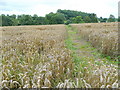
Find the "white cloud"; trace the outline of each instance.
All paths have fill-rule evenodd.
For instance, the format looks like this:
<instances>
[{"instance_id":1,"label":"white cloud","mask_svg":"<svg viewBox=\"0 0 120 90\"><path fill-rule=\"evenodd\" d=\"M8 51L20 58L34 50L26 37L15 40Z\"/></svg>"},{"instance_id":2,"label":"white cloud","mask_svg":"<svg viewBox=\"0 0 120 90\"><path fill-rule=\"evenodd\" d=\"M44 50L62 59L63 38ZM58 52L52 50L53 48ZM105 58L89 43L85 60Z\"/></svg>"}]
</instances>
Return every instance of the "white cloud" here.
<instances>
[{"instance_id":1,"label":"white cloud","mask_svg":"<svg viewBox=\"0 0 120 90\"><path fill-rule=\"evenodd\" d=\"M98 17L102 16L103 17L109 17L110 13L111 14L115 15L116 18L118 15L118 1L120 0L28 0L30 1L26 0L1 0L0 3L1 4L0 7L0 12L4 13L4 14L8 13L6 14L13 14L11 13L18 14L37 14L41 16L45 16L44 15L49 13L50 12L56 12L58 8L59 9L67 9L81 11L91 13L96 13ZM5 4L3 7L2 3Z\"/></svg>"},{"instance_id":2,"label":"white cloud","mask_svg":"<svg viewBox=\"0 0 120 90\"><path fill-rule=\"evenodd\" d=\"M45 16L45 14L47 14L53 11L54 13L56 10L56 9L52 7L45 5L38 5L34 6L32 9L31 7L30 13L33 14L34 14L34 13L39 15L40 16Z\"/></svg>"},{"instance_id":3,"label":"white cloud","mask_svg":"<svg viewBox=\"0 0 120 90\"><path fill-rule=\"evenodd\" d=\"M14 14L19 15L24 13L24 12L13 10L15 11L2 11L2 15L4 13L5 14L9 14L10 15ZM27 13L26 12L26 14L27 14Z\"/></svg>"}]
</instances>

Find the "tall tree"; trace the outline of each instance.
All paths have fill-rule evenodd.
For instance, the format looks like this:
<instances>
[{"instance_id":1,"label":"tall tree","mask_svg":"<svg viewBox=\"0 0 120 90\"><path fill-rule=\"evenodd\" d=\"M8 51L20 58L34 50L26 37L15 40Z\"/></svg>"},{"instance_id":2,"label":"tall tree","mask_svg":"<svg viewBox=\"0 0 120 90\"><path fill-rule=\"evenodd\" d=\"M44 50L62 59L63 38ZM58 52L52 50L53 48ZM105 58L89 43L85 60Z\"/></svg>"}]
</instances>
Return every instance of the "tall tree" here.
<instances>
[{"instance_id":1,"label":"tall tree","mask_svg":"<svg viewBox=\"0 0 120 90\"><path fill-rule=\"evenodd\" d=\"M91 18L89 16L85 16L83 19L85 23L90 23L91 22Z\"/></svg>"},{"instance_id":2,"label":"tall tree","mask_svg":"<svg viewBox=\"0 0 120 90\"><path fill-rule=\"evenodd\" d=\"M97 15L93 13L91 14L89 14L90 20L91 18L91 23L97 23L98 21Z\"/></svg>"},{"instance_id":3,"label":"tall tree","mask_svg":"<svg viewBox=\"0 0 120 90\"><path fill-rule=\"evenodd\" d=\"M18 16L19 24L22 25L32 25L33 23L33 19L31 15L27 15L23 14L23 15Z\"/></svg>"},{"instance_id":4,"label":"tall tree","mask_svg":"<svg viewBox=\"0 0 120 90\"><path fill-rule=\"evenodd\" d=\"M14 14L10 16L10 17L12 21L12 26L17 26L18 24L17 16Z\"/></svg>"},{"instance_id":5,"label":"tall tree","mask_svg":"<svg viewBox=\"0 0 120 90\"><path fill-rule=\"evenodd\" d=\"M118 18L118 22L120 22L120 15Z\"/></svg>"},{"instance_id":6,"label":"tall tree","mask_svg":"<svg viewBox=\"0 0 120 90\"><path fill-rule=\"evenodd\" d=\"M2 26L12 26L13 21L12 20L9 15L5 16L4 14L0 15L2 16Z\"/></svg>"},{"instance_id":7,"label":"tall tree","mask_svg":"<svg viewBox=\"0 0 120 90\"><path fill-rule=\"evenodd\" d=\"M65 18L64 14L60 13L50 13L46 15L46 17L49 22L49 24L64 24Z\"/></svg>"},{"instance_id":8,"label":"tall tree","mask_svg":"<svg viewBox=\"0 0 120 90\"><path fill-rule=\"evenodd\" d=\"M81 16L77 16L77 17L72 18L72 22L75 23L84 23L84 22Z\"/></svg>"},{"instance_id":9,"label":"tall tree","mask_svg":"<svg viewBox=\"0 0 120 90\"><path fill-rule=\"evenodd\" d=\"M100 17L99 20L101 22L107 22L107 18L104 18Z\"/></svg>"},{"instance_id":10,"label":"tall tree","mask_svg":"<svg viewBox=\"0 0 120 90\"><path fill-rule=\"evenodd\" d=\"M116 21L115 16L111 14L109 17L108 22L115 22Z\"/></svg>"}]
</instances>

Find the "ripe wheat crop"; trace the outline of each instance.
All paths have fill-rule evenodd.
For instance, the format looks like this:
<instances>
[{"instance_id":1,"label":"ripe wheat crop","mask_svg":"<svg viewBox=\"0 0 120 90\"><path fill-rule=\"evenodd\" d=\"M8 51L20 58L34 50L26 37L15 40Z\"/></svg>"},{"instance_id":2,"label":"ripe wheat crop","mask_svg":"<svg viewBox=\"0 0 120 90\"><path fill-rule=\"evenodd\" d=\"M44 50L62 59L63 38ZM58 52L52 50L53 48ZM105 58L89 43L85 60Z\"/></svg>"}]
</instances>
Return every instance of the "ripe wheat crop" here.
<instances>
[{"instance_id":1,"label":"ripe wheat crop","mask_svg":"<svg viewBox=\"0 0 120 90\"><path fill-rule=\"evenodd\" d=\"M63 82L64 82L64 80L72 77L72 72L73 66L69 50L68 51L65 47L64 40L66 37L66 31L64 25L55 25L51 26L30 26L8 27L4 27L2 32L2 45L0 48L2 52L1 51L2 59L2 85L3 87L14 88L20 88L18 87L25 88L36 88L49 87L53 87L57 86L58 83Z\"/></svg>"},{"instance_id":2,"label":"ripe wheat crop","mask_svg":"<svg viewBox=\"0 0 120 90\"><path fill-rule=\"evenodd\" d=\"M66 29L65 25L42 25L40 26L24 26L4 27L0 28L0 55L1 53L0 62L3 64L0 64L0 77L1 81L0 84L2 87L11 88L66 88L100 88L114 88L118 87L118 75L117 68L119 68L115 65L111 64L106 65L103 61L98 59L95 60L89 57L80 58L81 61L77 64L78 71L76 71L75 61L73 55L72 56L72 51L67 48L65 41L68 40L68 46L70 43L70 48L74 48L73 47L74 44L66 38L69 36L71 41L72 35L69 35L69 34ZM117 52L117 44L118 46L117 39L117 33L118 33L116 28L117 24L115 23L111 23L106 24L88 24L72 25L73 27L77 27L79 35L80 35L90 42L91 42L93 46L97 48L102 52L105 54L111 55L115 56ZM69 32L72 34L77 34L74 32ZM79 57L78 59L77 55L75 59L79 60Z\"/></svg>"},{"instance_id":3,"label":"ripe wheat crop","mask_svg":"<svg viewBox=\"0 0 120 90\"><path fill-rule=\"evenodd\" d=\"M92 44L92 46L96 48L101 52L104 54L114 57L118 55L118 23L101 23L93 24L95 23L91 23L87 24L76 24L72 25L72 26L77 28L80 35L81 36Z\"/></svg>"}]
</instances>

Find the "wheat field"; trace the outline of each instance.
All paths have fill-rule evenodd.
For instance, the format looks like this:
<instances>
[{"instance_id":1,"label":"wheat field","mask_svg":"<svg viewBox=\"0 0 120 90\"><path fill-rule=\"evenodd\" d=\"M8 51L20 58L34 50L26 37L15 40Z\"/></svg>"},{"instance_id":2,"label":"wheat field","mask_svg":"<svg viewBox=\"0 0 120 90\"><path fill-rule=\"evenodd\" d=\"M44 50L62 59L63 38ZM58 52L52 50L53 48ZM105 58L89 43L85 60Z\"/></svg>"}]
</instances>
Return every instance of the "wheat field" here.
<instances>
[{"instance_id":1,"label":"wheat field","mask_svg":"<svg viewBox=\"0 0 120 90\"><path fill-rule=\"evenodd\" d=\"M113 57L118 55L118 23L101 23L93 24L95 23L91 23L87 24L82 24L78 25L80 24L74 25L76 24L72 25L72 26L77 28L80 35L89 42L96 48L104 54L108 55Z\"/></svg>"},{"instance_id":2,"label":"wheat field","mask_svg":"<svg viewBox=\"0 0 120 90\"><path fill-rule=\"evenodd\" d=\"M112 64L108 65L103 64L102 60L101 63L104 65L100 66L93 63L93 69L94 70L90 71L86 68L83 70L85 70L83 74L81 76L81 72L78 72L78 75L75 75L75 64L71 54L72 54L71 50L70 50L66 47L65 40L66 40L68 35L67 30L65 25L42 25L40 26L20 26L2 27L2 29L0 29L1 34L0 38L1 42L0 50L1 55L2 55L0 59L2 63L1 67L1 71L2 75L0 75L2 88L4 87L9 88L63 88L93 88L97 87L98 88L105 88L103 87L112 88L117 88L118 86L118 79L117 66ZM88 40L93 46L99 50L104 54L110 55L114 57L117 53L118 47L117 48L118 43L117 40L118 36L117 27L117 23L107 23L102 24L84 24L72 25L74 24L70 25L78 29L78 34L82 36L85 40ZM93 80L94 82L91 81Z\"/></svg>"}]
</instances>

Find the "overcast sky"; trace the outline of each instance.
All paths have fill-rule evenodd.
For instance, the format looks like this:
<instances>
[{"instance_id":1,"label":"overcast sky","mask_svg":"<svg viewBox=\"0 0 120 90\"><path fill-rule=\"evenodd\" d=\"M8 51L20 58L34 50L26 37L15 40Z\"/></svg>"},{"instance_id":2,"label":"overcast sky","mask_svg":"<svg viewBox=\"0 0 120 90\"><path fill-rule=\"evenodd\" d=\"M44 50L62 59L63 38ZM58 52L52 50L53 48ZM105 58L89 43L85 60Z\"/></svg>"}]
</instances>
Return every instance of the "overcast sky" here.
<instances>
[{"instance_id":1,"label":"overcast sky","mask_svg":"<svg viewBox=\"0 0 120 90\"><path fill-rule=\"evenodd\" d=\"M75 10L84 12L93 13L97 14L98 17L102 16L103 17L109 17L110 14L112 14L116 17L118 17L118 3L120 0L0 0L0 14L18 14L16 15L21 14L32 14L30 15L36 14L40 16L45 16L45 14L47 14L51 12L56 12L58 8L59 9L64 9Z\"/></svg>"}]
</instances>

